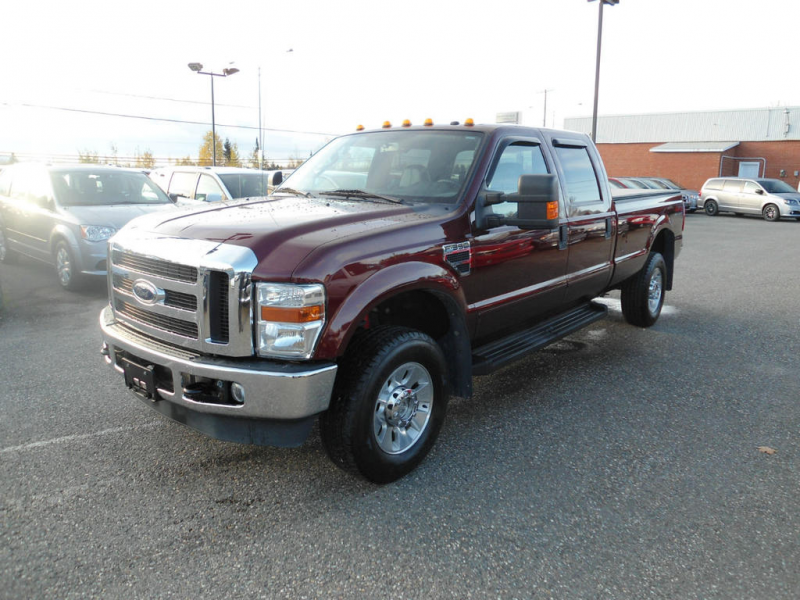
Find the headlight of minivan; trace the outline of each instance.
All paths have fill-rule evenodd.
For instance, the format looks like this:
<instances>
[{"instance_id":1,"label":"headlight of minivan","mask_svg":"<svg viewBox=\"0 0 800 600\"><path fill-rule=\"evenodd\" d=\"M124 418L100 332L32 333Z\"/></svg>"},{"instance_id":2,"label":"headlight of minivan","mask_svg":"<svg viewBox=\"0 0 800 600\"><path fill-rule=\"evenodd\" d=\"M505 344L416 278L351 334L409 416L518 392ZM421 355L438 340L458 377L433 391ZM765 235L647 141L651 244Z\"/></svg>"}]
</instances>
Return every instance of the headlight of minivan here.
<instances>
[{"instance_id":1,"label":"headlight of minivan","mask_svg":"<svg viewBox=\"0 0 800 600\"><path fill-rule=\"evenodd\" d=\"M784 199L784 203L791 206L796 206L800 204L797 200L793 199Z\"/></svg>"},{"instance_id":2,"label":"headlight of minivan","mask_svg":"<svg viewBox=\"0 0 800 600\"><path fill-rule=\"evenodd\" d=\"M115 228L106 226L86 225L82 225L80 228L82 237L91 242L97 242L106 240L113 236L116 232Z\"/></svg>"},{"instance_id":3,"label":"headlight of minivan","mask_svg":"<svg viewBox=\"0 0 800 600\"><path fill-rule=\"evenodd\" d=\"M256 283L257 352L260 356L295 359L307 359L311 357L325 320L325 293L324 286L320 284L288 284Z\"/></svg>"}]
</instances>

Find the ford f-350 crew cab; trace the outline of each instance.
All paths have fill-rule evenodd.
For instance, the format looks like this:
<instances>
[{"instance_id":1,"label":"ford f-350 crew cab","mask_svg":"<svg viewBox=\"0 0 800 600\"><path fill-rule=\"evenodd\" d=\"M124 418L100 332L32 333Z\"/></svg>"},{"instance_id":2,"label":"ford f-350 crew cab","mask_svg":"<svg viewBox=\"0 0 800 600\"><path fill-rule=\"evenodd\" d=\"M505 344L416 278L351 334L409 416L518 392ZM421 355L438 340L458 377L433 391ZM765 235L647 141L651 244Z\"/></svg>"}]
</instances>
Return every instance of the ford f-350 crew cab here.
<instances>
[{"instance_id":1,"label":"ford f-350 crew cab","mask_svg":"<svg viewBox=\"0 0 800 600\"><path fill-rule=\"evenodd\" d=\"M408 127L359 132L334 139L298 169L289 181L267 198L139 217L109 241L109 303L100 316L105 361L124 377L125 385L159 412L218 439L268 445L301 445L318 417L324 447L337 466L376 482L391 482L413 469L430 450L444 421L449 394L470 397L473 375L487 374L604 316L606 308L591 299L619 288L625 319L644 328L658 320L682 242L684 211L680 195L646 193L614 201L599 154L587 135L517 126L478 126L466 125Z\"/></svg>"}]
</instances>

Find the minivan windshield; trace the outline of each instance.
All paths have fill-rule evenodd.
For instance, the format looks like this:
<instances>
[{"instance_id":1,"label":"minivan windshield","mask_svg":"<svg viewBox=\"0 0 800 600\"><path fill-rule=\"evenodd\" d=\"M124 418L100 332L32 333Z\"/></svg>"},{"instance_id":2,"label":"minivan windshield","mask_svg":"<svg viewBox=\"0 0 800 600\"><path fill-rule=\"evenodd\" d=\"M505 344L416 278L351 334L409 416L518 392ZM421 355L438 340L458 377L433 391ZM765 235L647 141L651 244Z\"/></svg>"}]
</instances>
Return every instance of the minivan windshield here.
<instances>
[{"instance_id":1,"label":"minivan windshield","mask_svg":"<svg viewBox=\"0 0 800 600\"><path fill-rule=\"evenodd\" d=\"M56 199L63 206L93 206L131 204L170 204L171 201L160 188L143 173L110 169L77 169L73 170L63 169L51 170L50 175Z\"/></svg>"},{"instance_id":2,"label":"minivan windshield","mask_svg":"<svg viewBox=\"0 0 800 600\"><path fill-rule=\"evenodd\" d=\"M286 185L286 189L317 195L335 192L335 197L354 200L381 201L395 199L411 202L450 204L457 202L471 172L483 133L470 131L410 130L380 131L344 136L332 141L295 171ZM281 193L280 186L274 193Z\"/></svg>"},{"instance_id":3,"label":"minivan windshield","mask_svg":"<svg viewBox=\"0 0 800 600\"><path fill-rule=\"evenodd\" d=\"M762 179L757 181L764 189L768 193L774 193L778 194L785 193L796 193L796 190L784 182L776 179Z\"/></svg>"}]
</instances>

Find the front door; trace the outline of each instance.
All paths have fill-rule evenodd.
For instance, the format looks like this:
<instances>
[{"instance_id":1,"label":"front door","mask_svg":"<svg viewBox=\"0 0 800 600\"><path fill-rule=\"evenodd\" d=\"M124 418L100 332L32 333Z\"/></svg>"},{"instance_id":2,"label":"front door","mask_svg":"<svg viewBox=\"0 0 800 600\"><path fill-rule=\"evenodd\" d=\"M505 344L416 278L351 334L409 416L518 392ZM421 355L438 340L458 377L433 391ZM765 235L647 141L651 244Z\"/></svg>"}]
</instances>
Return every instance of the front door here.
<instances>
[{"instance_id":1,"label":"front door","mask_svg":"<svg viewBox=\"0 0 800 600\"><path fill-rule=\"evenodd\" d=\"M508 329L518 328L523 323L559 307L564 299L567 250L559 247L558 230L544 229L529 230L501 223L484 230L474 229L471 245L472 259L472 273L462 280L470 312L478 316L476 339L485 339ZM501 143L481 193L492 192L517 193L520 176L524 174L548 174L554 171L538 139L510 138ZM507 202L485 208L492 215L515 218L518 204Z\"/></svg>"}]
</instances>

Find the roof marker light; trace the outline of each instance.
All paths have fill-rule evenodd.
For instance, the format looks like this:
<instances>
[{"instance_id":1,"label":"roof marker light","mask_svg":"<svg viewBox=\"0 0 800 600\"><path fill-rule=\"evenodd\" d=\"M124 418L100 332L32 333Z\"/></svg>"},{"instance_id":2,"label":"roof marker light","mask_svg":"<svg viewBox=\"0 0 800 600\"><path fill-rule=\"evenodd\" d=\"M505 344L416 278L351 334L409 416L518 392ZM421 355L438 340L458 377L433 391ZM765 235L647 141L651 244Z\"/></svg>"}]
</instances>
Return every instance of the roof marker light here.
<instances>
[{"instance_id":1,"label":"roof marker light","mask_svg":"<svg viewBox=\"0 0 800 600\"><path fill-rule=\"evenodd\" d=\"M433 126L433 121L431 118L427 118L424 122L424 126Z\"/></svg>"},{"instance_id":2,"label":"roof marker light","mask_svg":"<svg viewBox=\"0 0 800 600\"><path fill-rule=\"evenodd\" d=\"M392 126L389 120L383 122L382 128L391 128Z\"/></svg>"},{"instance_id":3,"label":"roof marker light","mask_svg":"<svg viewBox=\"0 0 800 600\"><path fill-rule=\"evenodd\" d=\"M470 127L474 126L474 120L471 118L467 118L464 123L464 125Z\"/></svg>"},{"instance_id":4,"label":"roof marker light","mask_svg":"<svg viewBox=\"0 0 800 600\"><path fill-rule=\"evenodd\" d=\"M362 131L364 130L364 126L360 124L356 127L356 131Z\"/></svg>"},{"instance_id":5,"label":"roof marker light","mask_svg":"<svg viewBox=\"0 0 800 600\"><path fill-rule=\"evenodd\" d=\"M410 127L411 125L411 121L408 119L407 119L402 122L402 127Z\"/></svg>"}]
</instances>

